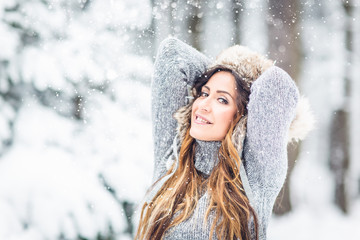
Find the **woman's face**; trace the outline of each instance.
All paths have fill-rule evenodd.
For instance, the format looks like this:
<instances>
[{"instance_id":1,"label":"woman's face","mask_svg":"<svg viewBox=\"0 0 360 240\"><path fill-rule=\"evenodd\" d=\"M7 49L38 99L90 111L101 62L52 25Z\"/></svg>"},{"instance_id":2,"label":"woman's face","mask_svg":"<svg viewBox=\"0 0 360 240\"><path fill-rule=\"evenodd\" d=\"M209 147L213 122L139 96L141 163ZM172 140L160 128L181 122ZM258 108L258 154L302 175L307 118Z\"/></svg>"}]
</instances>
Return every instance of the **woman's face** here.
<instances>
[{"instance_id":1,"label":"woman's face","mask_svg":"<svg viewBox=\"0 0 360 240\"><path fill-rule=\"evenodd\" d=\"M234 76L229 72L221 71L214 74L204 86L202 87L200 96L194 102L192 108L190 135L196 139L206 141L219 141L223 140L237 111L236 98L236 85Z\"/></svg>"}]
</instances>

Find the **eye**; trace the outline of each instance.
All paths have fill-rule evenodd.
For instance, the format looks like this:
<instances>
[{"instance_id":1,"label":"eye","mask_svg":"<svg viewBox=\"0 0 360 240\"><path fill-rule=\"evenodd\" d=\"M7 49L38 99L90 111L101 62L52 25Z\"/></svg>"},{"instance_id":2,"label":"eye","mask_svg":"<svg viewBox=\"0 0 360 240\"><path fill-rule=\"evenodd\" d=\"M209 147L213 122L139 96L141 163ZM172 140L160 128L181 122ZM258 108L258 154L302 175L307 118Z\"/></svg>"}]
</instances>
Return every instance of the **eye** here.
<instances>
[{"instance_id":1,"label":"eye","mask_svg":"<svg viewBox=\"0 0 360 240\"><path fill-rule=\"evenodd\" d=\"M220 97L222 98L218 98L218 101L222 104L228 104L228 101L224 98Z\"/></svg>"},{"instance_id":2,"label":"eye","mask_svg":"<svg viewBox=\"0 0 360 240\"><path fill-rule=\"evenodd\" d=\"M201 92L200 95L200 97L208 97L209 95L209 94L205 92Z\"/></svg>"}]
</instances>

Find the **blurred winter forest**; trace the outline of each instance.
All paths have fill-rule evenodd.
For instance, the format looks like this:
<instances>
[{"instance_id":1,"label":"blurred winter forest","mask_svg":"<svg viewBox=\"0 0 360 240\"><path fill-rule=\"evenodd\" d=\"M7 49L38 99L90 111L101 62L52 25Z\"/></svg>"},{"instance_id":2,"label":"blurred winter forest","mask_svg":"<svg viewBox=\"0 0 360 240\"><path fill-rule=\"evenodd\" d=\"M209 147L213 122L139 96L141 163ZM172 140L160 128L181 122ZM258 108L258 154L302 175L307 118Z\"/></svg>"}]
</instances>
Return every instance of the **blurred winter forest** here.
<instances>
[{"instance_id":1,"label":"blurred winter forest","mask_svg":"<svg viewBox=\"0 0 360 240\"><path fill-rule=\"evenodd\" d=\"M134 212L151 182L153 166L150 107L150 87L154 58L160 42L169 35L173 35L193 46L213 59L224 49L234 44L242 44L273 59L293 77L303 95L308 98L317 121L316 128L303 143L289 145L289 169L286 183L277 200L268 230L268 239L360 239L360 78L360 2L356 0L309 0L305 1L273 0L100 0L0 0L0 229L0 239L15 240L63 239L90 240L132 239L134 232Z\"/></svg>"}]
</instances>

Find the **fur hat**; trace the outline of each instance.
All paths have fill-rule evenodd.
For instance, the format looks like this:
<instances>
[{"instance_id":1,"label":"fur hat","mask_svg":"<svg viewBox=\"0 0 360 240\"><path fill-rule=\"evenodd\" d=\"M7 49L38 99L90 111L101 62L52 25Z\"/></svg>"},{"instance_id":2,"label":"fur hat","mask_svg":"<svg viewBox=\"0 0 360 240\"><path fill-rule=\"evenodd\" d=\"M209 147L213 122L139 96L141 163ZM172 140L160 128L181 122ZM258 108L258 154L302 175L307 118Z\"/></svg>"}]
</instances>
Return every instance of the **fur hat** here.
<instances>
[{"instance_id":1,"label":"fur hat","mask_svg":"<svg viewBox=\"0 0 360 240\"><path fill-rule=\"evenodd\" d=\"M226 49L219 54L214 63L209 66L209 69L217 65L221 65L233 70L248 83L250 87L253 82L264 72L270 67L274 65L274 62L255 52L243 46L236 45ZM314 123L315 123L313 115L310 109L308 100L302 96L297 103L296 115L291 124L288 135L288 142L303 140L306 136L314 127ZM177 128L181 143L183 140L187 129L190 125L192 106L192 102L181 108L174 114L174 118L178 121L178 130ZM246 132L247 115L245 115L238 122L233 133L232 140L239 153L241 153ZM190 94L194 95L193 90Z\"/></svg>"}]
</instances>

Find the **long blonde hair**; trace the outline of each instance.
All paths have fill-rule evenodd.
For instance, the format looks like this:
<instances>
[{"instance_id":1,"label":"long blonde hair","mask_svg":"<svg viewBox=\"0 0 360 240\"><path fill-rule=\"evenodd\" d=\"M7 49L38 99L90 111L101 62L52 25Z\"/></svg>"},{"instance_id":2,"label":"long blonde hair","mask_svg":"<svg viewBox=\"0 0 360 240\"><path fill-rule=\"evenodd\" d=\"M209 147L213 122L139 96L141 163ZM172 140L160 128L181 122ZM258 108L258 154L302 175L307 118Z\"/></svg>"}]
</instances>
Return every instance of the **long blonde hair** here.
<instances>
[{"instance_id":1,"label":"long blonde hair","mask_svg":"<svg viewBox=\"0 0 360 240\"><path fill-rule=\"evenodd\" d=\"M190 127L187 128L184 138L181 144L178 167L173 174L162 186L150 202L144 204L141 211L140 221L135 239L149 239L161 240L167 230L175 226L189 218L193 212L204 189L210 193L210 203L204 218L205 223L211 211L215 211L215 218L212 223L210 235L211 240L215 231L217 237L221 239L232 239L251 240L251 232L249 224L250 220L254 220L256 240L258 237L258 222L256 214L249 202L244 190L242 182L239 175L241 163L241 159L231 139L236 124L243 115L237 113L225 137L222 141L218 154L219 162L217 166L213 170L209 178L205 179L198 173L194 165L195 143L195 139L190 136ZM215 73L204 75L208 79ZM174 169L169 169L166 175L170 174ZM244 110L242 105L241 114ZM174 168L176 164L171 167Z\"/></svg>"}]
</instances>

